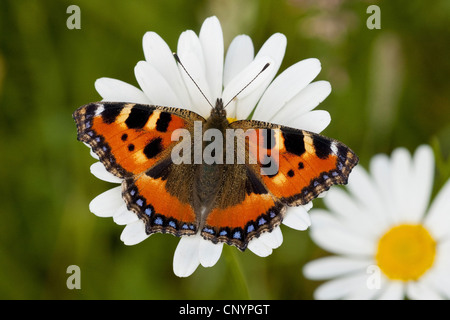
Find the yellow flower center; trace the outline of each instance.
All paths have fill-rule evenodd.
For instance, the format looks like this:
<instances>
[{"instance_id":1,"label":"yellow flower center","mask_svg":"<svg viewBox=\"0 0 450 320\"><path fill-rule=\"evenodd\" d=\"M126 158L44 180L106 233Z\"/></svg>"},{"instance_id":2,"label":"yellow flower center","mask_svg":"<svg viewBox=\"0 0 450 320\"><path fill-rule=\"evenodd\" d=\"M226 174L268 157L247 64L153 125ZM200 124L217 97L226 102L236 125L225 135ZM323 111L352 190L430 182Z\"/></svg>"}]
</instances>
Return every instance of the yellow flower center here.
<instances>
[{"instance_id":1,"label":"yellow flower center","mask_svg":"<svg viewBox=\"0 0 450 320\"><path fill-rule=\"evenodd\" d=\"M419 279L433 264L435 257L436 247L436 243L427 230L421 225L415 225L403 224L392 228L388 231L380 238L376 255L376 260L378 265L383 272L389 279L406 281Z\"/></svg>"}]
</instances>

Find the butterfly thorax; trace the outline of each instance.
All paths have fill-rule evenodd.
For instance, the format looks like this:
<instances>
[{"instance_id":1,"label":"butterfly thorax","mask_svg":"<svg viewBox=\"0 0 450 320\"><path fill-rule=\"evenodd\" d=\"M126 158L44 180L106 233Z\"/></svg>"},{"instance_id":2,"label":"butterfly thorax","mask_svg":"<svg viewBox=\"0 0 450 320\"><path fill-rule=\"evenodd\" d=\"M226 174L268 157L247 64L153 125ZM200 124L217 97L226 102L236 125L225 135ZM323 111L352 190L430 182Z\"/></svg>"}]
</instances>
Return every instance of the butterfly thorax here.
<instances>
[{"instance_id":1,"label":"butterfly thorax","mask_svg":"<svg viewBox=\"0 0 450 320\"><path fill-rule=\"evenodd\" d=\"M222 99L218 98L216 102L215 106L211 111L210 117L208 118L205 126L211 128L215 128L221 130L225 130L229 123L227 119L227 116L226 111L224 107Z\"/></svg>"},{"instance_id":2,"label":"butterfly thorax","mask_svg":"<svg viewBox=\"0 0 450 320\"><path fill-rule=\"evenodd\" d=\"M222 155L216 155L223 158L222 164L218 163L207 164L204 160L202 164L198 166L194 183L194 199L193 203L196 213L201 211L208 213L214 204L216 196L223 184L222 178L223 180L225 157L224 151L225 149L225 140L222 148L214 152L222 152ZM222 99L217 99L215 107L213 108L209 117L203 127L203 133L211 129L217 129L225 138L225 132L229 124L223 104ZM203 141L203 151L208 144L212 141Z\"/></svg>"}]
</instances>

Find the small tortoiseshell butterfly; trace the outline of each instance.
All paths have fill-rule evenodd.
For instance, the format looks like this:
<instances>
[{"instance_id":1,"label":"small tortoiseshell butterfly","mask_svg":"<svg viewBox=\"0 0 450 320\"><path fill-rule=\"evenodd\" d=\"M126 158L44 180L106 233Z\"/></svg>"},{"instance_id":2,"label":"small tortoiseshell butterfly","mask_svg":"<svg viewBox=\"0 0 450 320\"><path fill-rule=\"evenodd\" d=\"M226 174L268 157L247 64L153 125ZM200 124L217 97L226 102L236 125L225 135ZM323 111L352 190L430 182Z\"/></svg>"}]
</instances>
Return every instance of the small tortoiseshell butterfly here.
<instances>
[{"instance_id":1,"label":"small tortoiseshell butterfly","mask_svg":"<svg viewBox=\"0 0 450 320\"><path fill-rule=\"evenodd\" d=\"M73 117L76 121L79 140L89 145L109 172L122 179L122 195L127 207L138 215L145 223L147 234L156 232L169 233L178 236L200 234L215 243L224 242L244 250L252 238L257 237L263 232L268 232L282 222L287 206L304 205L335 184L346 184L349 175L359 158L346 146L340 142L315 133L260 121L244 120L229 122L222 100L218 99L208 119L188 110L177 108L119 102L98 102L85 105L74 112ZM172 151L179 142L174 139L178 130L183 129L190 133L192 148L188 148L194 153L195 122L200 122L203 133L210 129L216 129L225 137L225 131L241 129L244 134L250 130L256 133L256 139L245 139L241 144L234 142L232 158L236 161L240 147L245 149L245 163L227 163L225 152L218 157L225 161L209 162L174 163ZM275 163L277 170L266 175L264 169ZM202 138L201 147L204 151L209 145ZM252 155L255 162L248 161Z\"/></svg>"}]
</instances>

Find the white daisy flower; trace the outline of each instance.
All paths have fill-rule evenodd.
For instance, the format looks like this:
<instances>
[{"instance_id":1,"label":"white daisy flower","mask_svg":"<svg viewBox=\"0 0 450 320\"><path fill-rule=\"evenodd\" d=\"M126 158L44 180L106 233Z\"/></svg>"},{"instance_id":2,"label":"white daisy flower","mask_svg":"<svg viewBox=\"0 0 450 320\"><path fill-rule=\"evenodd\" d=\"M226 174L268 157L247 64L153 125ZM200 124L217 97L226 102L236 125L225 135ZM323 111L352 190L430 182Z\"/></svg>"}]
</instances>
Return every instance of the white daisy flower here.
<instances>
[{"instance_id":1,"label":"white daisy flower","mask_svg":"<svg viewBox=\"0 0 450 320\"><path fill-rule=\"evenodd\" d=\"M305 59L288 68L273 80L281 64L286 49L286 37L278 32L271 36L263 45L255 56L251 38L246 35L240 35L233 39L224 58L224 47L222 29L219 21L215 16L205 19L198 36L191 30L183 32L178 39L177 53L184 66L209 100L213 102L218 98L222 98L225 103L230 100L252 80L266 64L270 63L269 67L263 72L227 106L227 117L235 119L247 119L253 111L252 119L266 121L303 129L319 133L330 123L330 114L326 111L313 109L329 95L332 86L326 81L311 82L322 69L318 59ZM135 73L140 89L119 80L108 78L100 78L95 83L95 88L105 101L119 101L175 107L188 109L208 118L212 108L193 82L175 61L172 51L160 36L153 32L147 32L143 38L145 61L138 62L135 68ZM101 194L90 203L90 210L95 214L102 217L112 217L116 223L126 225L120 239L127 245L135 245L150 236L145 233L144 223L133 212L128 211L119 186ZM200 264L206 267L214 265L220 257L223 244L214 244L198 235L182 237L175 252L173 266L175 274L182 277L191 275ZM263 257L271 254L273 249L281 245L283 237L279 227L269 233L265 233L249 242L248 248L256 254ZM311 223L307 212L313 204L309 204L304 206L289 208L283 223L293 229L306 230ZM101 163L97 162L91 166L91 171L97 178L114 183L123 182L108 172Z\"/></svg>"},{"instance_id":2,"label":"white daisy flower","mask_svg":"<svg viewBox=\"0 0 450 320\"><path fill-rule=\"evenodd\" d=\"M329 191L324 201L329 210L315 209L311 211L312 226L310 230L312 239L323 249L336 254L310 262L304 266L303 272L307 278L315 280L329 280L318 287L314 294L317 299L407 299L450 299L450 180L445 184L429 206L433 184L434 170L434 157L430 146L420 146L412 157L406 149L402 148L395 149L390 159L385 155L375 155L370 164L370 174L360 166L356 167L349 180L347 187L348 192L335 188Z\"/></svg>"}]
</instances>

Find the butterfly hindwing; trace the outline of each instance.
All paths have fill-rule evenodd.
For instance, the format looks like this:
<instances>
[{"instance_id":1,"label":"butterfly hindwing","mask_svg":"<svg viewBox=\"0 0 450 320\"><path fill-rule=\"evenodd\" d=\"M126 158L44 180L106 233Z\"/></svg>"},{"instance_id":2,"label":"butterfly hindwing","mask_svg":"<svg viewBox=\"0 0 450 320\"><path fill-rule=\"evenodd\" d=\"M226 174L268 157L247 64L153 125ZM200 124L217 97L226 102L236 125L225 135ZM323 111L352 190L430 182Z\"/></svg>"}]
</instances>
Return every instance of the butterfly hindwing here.
<instances>
[{"instance_id":1,"label":"butterfly hindwing","mask_svg":"<svg viewBox=\"0 0 450 320\"><path fill-rule=\"evenodd\" d=\"M146 230L148 234L155 232L168 232L176 235L196 233L196 217L190 203L192 174L192 167L184 167L174 166L171 161L171 151L178 141L172 141L172 136L177 129L193 131L194 121L206 121L200 116L187 110L129 103L96 102L86 105L76 110L73 116L77 124L79 140L89 145L109 172L124 180L122 184L123 196L129 210L133 210L146 224Z\"/></svg>"},{"instance_id":2,"label":"butterfly hindwing","mask_svg":"<svg viewBox=\"0 0 450 320\"><path fill-rule=\"evenodd\" d=\"M245 164L223 165L223 174L220 182L222 186L217 194L211 210L206 217L202 230L202 236L214 242L224 242L237 247L241 250L245 249L252 238L266 231L271 231L274 226L278 225L285 209L284 206L271 195L253 169Z\"/></svg>"},{"instance_id":3,"label":"butterfly hindwing","mask_svg":"<svg viewBox=\"0 0 450 320\"><path fill-rule=\"evenodd\" d=\"M194 210L192 206L192 185L195 172L194 167L182 165L174 165L170 158L166 158L142 174L136 177L125 179L123 186L123 196L130 209L137 213L139 218L145 222L147 234L158 232L166 233L167 232L177 236L186 235L191 235L196 233L198 224Z\"/></svg>"}]
</instances>

